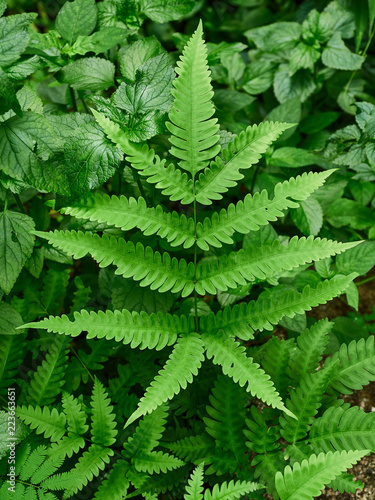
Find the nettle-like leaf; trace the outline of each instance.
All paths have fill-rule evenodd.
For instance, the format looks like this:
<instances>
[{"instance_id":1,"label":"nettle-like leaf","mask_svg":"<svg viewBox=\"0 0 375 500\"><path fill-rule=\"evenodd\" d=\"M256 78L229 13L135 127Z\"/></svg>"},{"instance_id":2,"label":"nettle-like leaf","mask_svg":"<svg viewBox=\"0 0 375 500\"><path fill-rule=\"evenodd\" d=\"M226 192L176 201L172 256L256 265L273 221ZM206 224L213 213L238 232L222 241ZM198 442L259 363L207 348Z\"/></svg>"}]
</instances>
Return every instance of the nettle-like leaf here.
<instances>
[{"instance_id":1,"label":"nettle-like leaf","mask_svg":"<svg viewBox=\"0 0 375 500\"><path fill-rule=\"evenodd\" d=\"M34 237L30 233L35 227L32 219L28 215L6 210L0 216L0 286L7 294L11 290L26 261L30 257L34 244Z\"/></svg>"}]
</instances>

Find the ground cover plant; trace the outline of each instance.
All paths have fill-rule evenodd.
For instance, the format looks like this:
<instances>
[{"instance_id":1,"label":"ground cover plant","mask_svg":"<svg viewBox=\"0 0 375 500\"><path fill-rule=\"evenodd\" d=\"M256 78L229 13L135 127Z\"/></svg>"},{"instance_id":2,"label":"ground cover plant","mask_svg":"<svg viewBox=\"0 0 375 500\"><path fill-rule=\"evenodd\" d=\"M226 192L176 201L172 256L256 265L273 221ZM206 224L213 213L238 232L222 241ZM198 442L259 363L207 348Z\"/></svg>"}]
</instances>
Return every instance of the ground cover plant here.
<instances>
[{"instance_id":1,"label":"ground cover plant","mask_svg":"<svg viewBox=\"0 0 375 500\"><path fill-rule=\"evenodd\" d=\"M375 380L374 310L369 303L365 314L359 300L359 287L373 279L375 226L374 98L371 92L375 7L372 2L269 3L237 0L230 2L73 0L60 7L38 4L39 18L27 2L21 7L0 1L0 116L0 250L0 400L0 497L5 499L130 498L203 500L214 499L311 499L319 496L325 487L342 495L358 493L365 485L350 473L352 466L375 451L375 415L351 403L350 397ZM313 312L339 296L346 312L329 320Z\"/></svg>"}]
</instances>

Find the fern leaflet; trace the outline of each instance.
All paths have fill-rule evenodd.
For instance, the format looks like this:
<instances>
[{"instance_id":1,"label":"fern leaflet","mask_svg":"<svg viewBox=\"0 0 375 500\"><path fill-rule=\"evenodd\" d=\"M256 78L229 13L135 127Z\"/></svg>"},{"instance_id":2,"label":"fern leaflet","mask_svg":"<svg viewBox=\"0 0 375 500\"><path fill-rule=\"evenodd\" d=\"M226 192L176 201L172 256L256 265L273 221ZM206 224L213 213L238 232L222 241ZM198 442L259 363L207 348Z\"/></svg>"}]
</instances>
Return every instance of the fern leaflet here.
<instances>
[{"instance_id":1,"label":"fern leaflet","mask_svg":"<svg viewBox=\"0 0 375 500\"><path fill-rule=\"evenodd\" d=\"M166 239L173 246L177 246L183 244L184 248L190 248L194 243L194 223L192 218L187 219L185 215L180 215L176 212L166 213L159 204L156 208L148 208L144 199L140 196L138 199L121 197L96 194L95 196L85 198L75 202L67 208L60 210L64 213L80 218L88 219L92 221L96 221L117 227L124 231L130 230L136 227L142 231L146 236L155 234Z\"/></svg>"},{"instance_id":2,"label":"fern leaflet","mask_svg":"<svg viewBox=\"0 0 375 500\"><path fill-rule=\"evenodd\" d=\"M205 345L207 352L206 354L208 359L212 359L213 363L221 366L224 374L230 377L241 386L246 386L246 390L266 403L287 413L292 416L294 415L285 407L270 378L252 359L246 356L245 348L221 331L213 334L206 333L202 334L202 339Z\"/></svg>"},{"instance_id":3,"label":"fern leaflet","mask_svg":"<svg viewBox=\"0 0 375 500\"><path fill-rule=\"evenodd\" d=\"M194 263L187 264L184 259L171 258L166 251L162 255L158 252L154 253L150 246L145 248L139 241L135 246L132 242L126 242L122 238L118 240L103 234L103 238L95 234L72 231L56 231L52 233L34 232L39 236L45 238L56 247L72 255L77 259L82 258L89 252L101 267L106 267L113 263L117 268L116 273L140 282L140 286L150 286L153 290L158 289L161 293L170 290L174 292L182 291L182 296L187 296L194 290L193 278L194 274Z\"/></svg>"},{"instance_id":4,"label":"fern leaflet","mask_svg":"<svg viewBox=\"0 0 375 500\"><path fill-rule=\"evenodd\" d=\"M184 48L183 53L177 64L176 72L179 76L173 82L172 94L175 98L169 116L170 122L165 123L172 135L169 140L172 145L170 153L180 160L179 166L190 173L194 179L196 174L207 166L209 160L220 152L220 147L217 143L219 138L218 131L217 119L211 118L215 111L211 99L214 93L211 85L207 61L207 50L202 37L202 22Z\"/></svg>"},{"instance_id":5,"label":"fern leaflet","mask_svg":"<svg viewBox=\"0 0 375 500\"><path fill-rule=\"evenodd\" d=\"M73 322L66 315L46 318L39 322L31 323L27 326L46 329L52 332L74 336L78 336L83 330L88 332L87 338L101 338L112 339L125 344L130 344L132 348L138 347L159 350L176 342L178 334L194 331L194 318L160 313L149 315L143 311L139 313L125 310L91 312L83 310L81 313L75 312Z\"/></svg>"},{"instance_id":6,"label":"fern leaflet","mask_svg":"<svg viewBox=\"0 0 375 500\"><path fill-rule=\"evenodd\" d=\"M295 463L292 470L290 466L285 467L284 473L277 472L276 477L276 488L281 500L311 500L314 496L318 496L325 485L332 481L344 471L349 468L369 452L366 450L361 451L337 452L322 453L317 456L312 454L307 462L305 459L301 464Z\"/></svg>"},{"instance_id":7,"label":"fern leaflet","mask_svg":"<svg viewBox=\"0 0 375 500\"><path fill-rule=\"evenodd\" d=\"M275 140L279 137L281 133L293 126L293 124L273 122L264 122L257 125L250 126L238 136L222 151L222 158L217 156L210 166L200 173L199 178L195 183L196 195L196 199L200 204L208 205L212 203L212 200L219 200L226 191L244 177L240 170L249 168L258 162L261 156Z\"/></svg>"},{"instance_id":8,"label":"fern leaflet","mask_svg":"<svg viewBox=\"0 0 375 500\"><path fill-rule=\"evenodd\" d=\"M136 411L131 416L125 424L127 426L141 416L151 412L161 404L169 400L182 389L186 388L187 384L192 382L193 376L197 374L202 362L204 358L203 354L204 350L203 343L197 334L192 333L179 338L169 358L164 367L159 373L146 391L145 395L141 400Z\"/></svg>"},{"instance_id":9,"label":"fern leaflet","mask_svg":"<svg viewBox=\"0 0 375 500\"><path fill-rule=\"evenodd\" d=\"M230 204L227 209L221 209L220 213L214 212L211 218L205 218L203 223L197 222L197 244L202 249L208 251L210 246L221 247L223 243L233 244L232 234L236 231L243 234L258 230L260 226L266 225L270 221L275 221L279 217L283 216L282 210L299 207L297 202L291 200L302 201L323 184L325 180L334 170L319 173L309 172L275 185L274 197L270 200L267 191L258 192L253 195L247 194L243 201L239 201L236 205Z\"/></svg>"}]
</instances>

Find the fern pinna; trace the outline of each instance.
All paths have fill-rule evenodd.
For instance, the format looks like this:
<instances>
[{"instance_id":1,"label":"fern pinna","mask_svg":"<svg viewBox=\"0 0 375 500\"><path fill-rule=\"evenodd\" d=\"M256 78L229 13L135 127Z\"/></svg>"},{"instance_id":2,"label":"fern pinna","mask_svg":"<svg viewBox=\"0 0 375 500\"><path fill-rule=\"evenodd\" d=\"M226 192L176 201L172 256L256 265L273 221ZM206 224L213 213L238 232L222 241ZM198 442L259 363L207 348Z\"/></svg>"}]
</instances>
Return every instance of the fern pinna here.
<instances>
[{"instance_id":1,"label":"fern pinna","mask_svg":"<svg viewBox=\"0 0 375 500\"><path fill-rule=\"evenodd\" d=\"M132 498L139 495L152 500L176 484L187 500L239 498L249 494L260 499L265 487L277 499L311 499L327 484L352 491L352 482L342 473L375 446L369 432L374 421L355 408L357 438L342 440L336 429L326 430L331 413L346 430L348 408L334 396L344 387L348 391L359 388L374 378L374 347L366 343L366 358L360 356L365 346L349 344L350 360L340 350L321 372L315 370L325 348L324 336L330 331L323 323L305 332L302 342L271 340L260 349L248 347L257 331L271 330L284 318L292 318L343 293L356 275L337 275L314 286L250 295L251 288L275 283L286 273L338 254L358 244L310 237L292 237L288 242L277 239L261 246L251 245L227 254L216 250L235 243L237 235L260 230L318 190L332 171L306 173L276 185L272 195L264 191L247 196L237 203L203 217L205 206L213 205L244 177L244 171L257 163L273 142L293 124L266 122L250 126L222 149L215 110L201 23L187 44L177 65L172 93L174 100L166 126L171 135L169 154L163 159L145 144L130 141L125 130L107 116L93 110L94 117L109 139L118 146L141 183L154 186L166 200L183 204L188 214L167 211L163 205L153 206L143 197L96 195L70 203L62 213L127 231L137 229L145 236L157 236L162 252L137 240L86 231L33 232L55 247L79 260L89 253L102 269L114 265L116 274L140 286L159 294L183 297L193 308L173 313L120 310L76 311L69 316L53 316L22 326L45 330L72 338L86 332L87 342L101 342L102 350L122 348L130 360L136 348L158 351L165 361L157 376L151 378L139 367L148 386L140 400L133 401L127 389L122 399L113 389L112 397L124 405L114 415L103 386L95 379L91 405L92 423L91 438L82 438L88 431L84 403L65 394L60 407L49 410L49 393L42 402L31 395L18 410L18 417L53 444L36 450L40 464L57 456L45 466L50 475L32 483L40 498L57 498L49 490L63 490L68 499L95 477L113 460L112 444L121 438L115 422L125 424L123 434L135 429L93 498ZM175 440L161 440L166 423L166 403L173 404L177 414L185 412L196 417L190 437L175 430ZM239 290L243 302L201 313L205 298ZM209 407L193 407L182 395L190 384L212 390ZM86 439L91 443L70 472L55 473L66 456L69 460L83 448ZM203 491L203 463L210 483L214 473L226 480ZM23 478L37 473L32 468L23 474L29 451L25 445L19 472ZM58 342L60 366L65 363L65 341ZM112 388L126 386L128 377L122 372ZM190 463L198 465L183 493ZM314 344L314 355L305 350L310 336ZM187 258L176 258L172 252L182 248ZM67 377L66 385L75 390L79 385ZM155 359L145 351L143 364ZM356 376L355 388L350 381L350 369ZM253 397L250 413L247 398ZM300 361L309 355L309 365ZM281 439L289 441L286 451ZM285 467L286 457L292 467Z\"/></svg>"}]
</instances>

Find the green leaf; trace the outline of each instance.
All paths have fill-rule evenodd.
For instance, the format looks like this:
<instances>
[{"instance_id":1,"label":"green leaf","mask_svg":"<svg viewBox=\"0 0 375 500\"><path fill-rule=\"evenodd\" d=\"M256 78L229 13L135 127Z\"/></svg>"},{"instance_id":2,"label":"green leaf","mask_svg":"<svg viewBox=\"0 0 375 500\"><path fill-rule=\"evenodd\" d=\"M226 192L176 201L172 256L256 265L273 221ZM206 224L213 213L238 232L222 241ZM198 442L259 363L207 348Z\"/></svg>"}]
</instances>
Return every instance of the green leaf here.
<instances>
[{"instance_id":1,"label":"green leaf","mask_svg":"<svg viewBox=\"0 0 375 500\"><path fill-rule=\"evenodd\" d=\"M159 41L155 36L151 36L136 41L121 48L118 55L121 73L127 80L134 82L136 78L136 71L147 61L163 53L163 49Z\"/></svg>"},{"instance_id":2,"label":"green leaf","mask_svg":"<svg viewBox=\"0 0 375 500\"><path fill-rule=\"evenodd\" d=\"M13 335L21 332L15 329L23 323L22 319L20 315L15 308L9 304L4 302L0 302L0 335Z\"/></svg>"},{"instance_id":3,"label":"green leaf","mask_svg":"<svg viewBox=\"0 0 375 500\"><path fill-rule=\"evenodd\" d=\"M359 276L367 274L367 273L371 268L375 266L375 242L371 241L365 241L360 245L349 250L336 258L336 264L338 271L342 274L349 274L352 272L357 272Z\"/></svg>"},{"instance_id":4,"label":"green leaf","mask_svg":"<svg viewBox=\"0 0 375 500\"><path fill-rule=\"evenodd\" d=\"M270 88L273 82L275 65L274 63L264 60L266 61L255 61L250 64L246 67L245 72L243 78L244 83L243 85L243 89L250 94L259 94L265 92L269 88Z\"/></svg>"},{"instance_id":5,"label":"green leaf","mask_svg":"<svg viewBox=\"0 0 375 500\"><path fill-rule=\"evenodd\" d=\"M318 162L318 158L313 154L301 148L287 147L283 147L275 150L269 160L270 165L280 167L297 168L316 164Z\"/></svg>"},{"instance_id":6,"label":"green leaf","mask_svg":"<svg viewBox=\"0 0 375 500\"><path fill-rule=\"evenodd\" d=\"M92 415L92 426L91 428L92 442L100 445L104 447L113 445L116 441L117 430L116 429L115 415L113 411L113 407L109 398L101 382L96 378L95 378L91 401Z\"/></svg>"},{"instance_id":7,"label":"green leaf","mask_svg":"<svg viewBox=\"0 0 375 500\"><path fill-rule=\"evenodd\" d=\"M88 191L100 186L114 174L122 158L122 154L106 137L98 125L94 123L90 123L77 129L73 135L69 137L65 143L64 148L65 171L69 184L71 196L76 197L84 195Z\"/></svg>"},{"instance_id":8,"label":"green leaf","mask_svg":"<svg viewBox=\"0 0 375 500\"><path fill-rule=\"evenodd\" d=\"M193 179L197 173L208 165L210 159L220 152L220 147L217 143L219 138L217 134L219 127L215 118L211 118L214 113L214 107L211 99L213 95L209 70L207 63L207 50L203 41L202 24L200 23L197 29L185 47L176 71L179 76L173 82L174 89L172 93L175 98L172 109L169 114L169 121L165 124L172 135L169 140L172 145L170 153L180 160L179 166L190 173ZM194 111L199 102L199 112Z\"/></svg>"},{"instance_id":9,"label":"green leaf","mask_svg":"<svg viewBox=\"0 0 375 500\"><path fill-rule=\"evenodd\" d=\"M186 492L184 496L184 500L203 500L203 464L201 464L195 468L190 477L186 486Z\"/></svg>"},{"instance_id":10,"label":"green leaf","mask_svg":"<svg viewBox=\"0 0 375 500\"><path fill-rule=\"evenodd\" d=\"M335 69L346 70L356 70L360 69L365 58L353 53L347 48L342 39L340 33L336 32L329 41L322 54L322 61L327 67Z\"/></svg>"},{"instance_id":11,"label":"green leaf","mask_svg":"<svg viewBox=\"0 0 375 500\"><path fill-rule=\"evenodd\" d=\"M340 408L330 407L321 417L314 420L308 439L314 450L335 451L351 451L368 449L374 452L375 448L375 422L373 413L367 413L355 406L347 408Z\"/></svg>"},{"instance_id":12,"label":"green leaf","mask_svg":"<svg viewBox=\"0 0 375 500\"><path fill-rule=\"evenodd\" d=\"M15 212L10 211L6 211L0 214L0 285L7 295L12 288L26 261L31 255L34 243L34 237L30 232L35 229L34 222L29 216Z\"/></svg>"},{"instance_id":13,"label":"green leaf","mask_svg":"<svg viewBox=\"0 0 375 500\"><path fill-rule=\"evenodd\" d=\"M346 289L346 294L348 305L352 307L357 311L358 311L359 303L359 296L358 287L352 282L348 287L347 291Z\"/></svg>"},{"instance_id":14,"label":"green leaf","mask_svg":"<svg viewBox=\"0 0 375 500\"><path fill-rule=\"evenodd\" d=\"M155 110L164 111L169 111L172 101L171 92L171 88L174 72L167 54L161 54L146 61L136 70L135 77L135 83L131 85L123 82L113 95L113 101L116 106L132 114Z\"/></svg>"},{"instance_id":15,"label":"green leaf","mask_svg":"<svg viewBox=\"0 0 375 500\"><path fill-rule=\"evenodd\" d=\"M326 214L328 222L335 227L339 227L348 226L354 229L363 229L372 226L374 221L373 214L369 207L365 207L355 201L345 198L336 199L330 204Z\"/></svg>"},{"instance_id":16,"label":"green leaf","mask_svg":"<svg viewBox=\"0 0 375 500\"><path fill-rule=\"evenodd\" d=\"M48 122L44 116L34 112L25 112L22 119L14 116L0 123L0 155L3 161L2 168L4 173L43 192L53 192L66 193L65 176L60 165L56 166L53 162L48 161L53 155L55 150L62 148L62 144L52 125Z\"/></svg>"},{"instance_id":17,"label":"green leaf","mask_svg":"<svg viewBox=\"0 0 375 500\"><path fill-rule=\"evenodd\" d=\"M139 241L135 246L131 241L127 242L123 238L118 239L105 235L101 238L96 234L79 232L74 231L57 231L48 233L34 232L39 236L47 239L55 246L64 250L78 258L90 253L96 261L100 263L100 267L106 267L113 263L118 268L116 273L128 278L133 277L136 281L140 281L140 286L149 286L153 289L159 289L161 293L171 290L172 293L182 291L182 297L188 296L194 289L194 266L192 262L188 263L183 259L172 258L168 252L161 254L157 251L153 251L150 246L145 248Z\"/></svg>"},{"instance_id":18,"label":"green leaf","mask_svg":"<svg viewBox=\"0 0 375 500\"><path fill-rule=\"evenodd\" d=\"M233 500L238 499L249 493L253 492L259 489L261 485L255 482L237 481L232 480L229 483L225 482L221 484L215 484L212 491L206 490L204 496L204 500Z\"/></svg>"},{"instance_id":19,"label":"green leaf","mask_svg":"<svg viewBox=\"0 0 375 500\"><path fill-rule=\"evenodd\" d=\"M222 193L227 192L229 188L235 186L244 176L240 169L248 169L259 161L262 154L266 152L268 148L280 135L284 131L292 127L292 125L287 123L269 122L263 122L258 125L250 126L238 136L235 137L221 153L222 157L217 156L213 162L199 175L199 179L195 184L197 201L202 204L209 205L215 200L222 199Z\"/></svg>"},{"instance_id":20,"label":"green leaf","mask_svg":"<svg viewBox=\"0 0 375 500\"><path fill-rule=\"evenodd\" d=\"M77 60L64 67L58 72L55 74L55 78L61 83L66 83L76 90L97 91L105 90L114 85L114 81L115 67L113 63L104 59L96 57L90 57Z\"/></svg>"},{"instance_id":21,"label":"green leaf","mask_svg":"<svg viewBox=\"0 0 375 500\"><path fill-rule=\"evenodd\" d=\"M80 313L74 311L74 322L65 315L61 317L49 317L35 323L30 323L25 326L45 329L57 333L77 337L83 330L88 332L87 338L105 338L126 344L131 344L132 348L140 347L141 350L146 348L160 350L175 343L178 334L191 332L194 328L191 319L174 315L158 313L149 315L144 312L130 312L125 309L121 311L116 310L113 312L107 309L106 314L102 311L88 313L85 309Z\"/></svg>"},{"instance_id":22,"label":"green leaf","mask_svg":"<svg viewBox=\"0 0 375 500\"><path fill-rule=\"evenodd\" d=\"M146 472L149 474L159 474L160 472L165 473L171 470L181 467L184 463L183 461L171 455L164 453L161 451L154 451L146 453L145 452L137 454L133 459L132 462L135 468L139 472Z\"/></svg>"},{"instance_id":23,"label":"green leaf","mask_svg":"<svg viewBox=\"0 0 375 500\"><path fill-rule=\"evenodd\" d=\"M320 58L320 52L314 47L301 42L293 49L290 55L289 68L289 75L292 76L300 69L308 69L313 72L315 62Z\"/></svg>"},{"instance_id":24,"label":"green leaf","mask_svg":"<svg viewBox=\"0 0 375 500\"><path fill-rule=\"evenodd\" d=\"M94 197L90 197L79 200L71 204L70 206L63 209L63 213L69 214L78 218L82 218L94 221L103 222L120 228L125 232L137 227L147 236L154 234L166 239L172 246L177 246L183 244L185 248L190 248L195 242L194 233L193 220L190 216L188 220L184 214L180 215L176 212L168 213L163 210L161 206L153 207L148 208L143 197L138 197L137 199L131 198L104 195L104 197L97 193Z\"/></svg>"},{"instance_id":25,"label":"green leaf","mask_svg":"<svg viewBox=\"0 0 375 500\"><path fill-rule=\"evenodd\" d=\"M110 49L114 46L125 41L129 32L125 28L109 27L101 30L89 36L85 36L79 35L69 52L71 54L78 54L83 55L89 52L93 52L97 55Z\"/></svg>"},{"instance_id":26,"label":"green leaf","mask_svg":"<svg viewBox=\"0 0 375 500\"><path fill-rule=\"evenodd\" d=\"M158 23L165 23L170 21L177 20L185 16L191 12L195 5L195 2L191 0L140 0L140 9L143 14L152 20Z\"/></svg>"},{"instance_id":27,"label":"green leaf","mask_svg":"<svg viewBox=\"0 0 375 500\"><path fill-rule=\"evenodd\" d=\"M22 80L33 73L42 68L46 66L46 62L41 58L36 55L27 59L22 59L14 63L10 66L6 68L6 72L8 76L11 80Z\"/></svg>"},{"instance_id":28,"label":"green leaf","mask_svg":"<svg viewBox=\"0 0 375 500\"><path fill-rule=\"evenodd\" d=\"M16 95L14 86L7 76L7 75L0 67L0 114L3 114L11 109L18 115L22 117L22 111L18 100Z\"/></svg>"},{"instance_id":29,"label":"green leaf","mask_svg":"<svg viewBox=\"0 0 375 500\"><path fill-rule=\"evenodd\" d=\"M44 437L56 442L60 440L66 431L66 417L64 413L59 413L55 407L50 410L48 406L41 407L39 406L34 407L31 405L28 406L24 405L17 407L16 415L32 429L35 429L37 434L43 434Z\"/></svg>"},{"instance_id":30,"label":"green leaf","mask_svg":"<svg viewBox=\"0 0 375 500\"><path fill-rule=\"evenodd\" d=\"M283 63L276 72L274 82L274 89L275 95L279 102L283 103L295 97L299 97L301 102L305 102L310 95L315 92L316 86L313 76L309 70L301 69L296 72L293 76L289 76L289 66Z\"/></svg>"},{"instance_id":31,"label":"green leaf","mask_svg":"<svg viewBox=\"0 0 375 500\"><path fill-rule=\"evenodd\" d=\"M90 35L96 26L97 16L97 9L95 4L95 0L74 0L73 2L67 1L60 10L56 18L56 28L60 35L68 41L72 45L77 39L79 35L85 36L86 35Z\"/></svg>"},{"instance_id":32,"label":"green leaf","mask_svg":"<svg viewBox=\"0 0 375 500\"><path fill-rule=\"evenodd\" d=\"M245 386L246 390L272 407L280 409L293 417L293 415L284 405L270 378L251 357L246 356L246 348L235 341L222 331L212 333L202 333L202 339L205 345L207 358L212 360L214 364L221 366L224 374L229 376L242 387Z\"/></svg>"},{"instance_id":33,"label":"green leaf","mask_svg":"<svg viewBox=\"0 0 375 500\"><path fill-rule=\"evenodd\" d=\"M31 22L33 22L37 16L37 13L25 14L22 14L0 18L0 66L3 68L12 64L17 60L27 47L29 40L28 28Z\"/></svg>"},{"instance_id":34,"label":"green leaf","mask_svg":"<svg viewBox=\"0 0 375 500\"><path fill-rule=\"evenodd\" d=\"M3 15L7 7L7 0L0 0L0 18Z\"/></svg>"},{"instance_id":35,"label":"green leaf","mask_svg":"<svg viewBox=\"0 0 375 500\"><path fill-rule=\"evenodd\" d=\"M322 227L323 223L323 212L319 202L313 197L309 197L307 200L303 200L298 208L292 208L290 212L293 220L297 227L303 234L308 235L317 235Z\"/></svg>"},{"instance_id":36,"label":"green leaf","mask_svg":"<svg viewBox=\"0 0 375 500\"><path fill-rule=\"evenodd\" d=\"M362 450L360 451L338 452L321 453L317 456L312 454L307 462L305 459L301 464L295 463L292 470L290 466L285 467L284 473L276 472L276 488L281 500L312 500L313 497L319 496L325 485L327 484L349 468L367 454L369 450Z\"/></svg>"},{"instance_id":37,"label":"green leaf","mask_svg":"<svg viewBox=\"0 0 375 500\"><path fill-rule=\"evenodd\" d=\"M326 112L318 112L315 114L310 114L304 118L301 122L300 126L300 130L304 133L309 134L314 134L318 132L327 127L334 122L340 117L340 113L333 111L328 111Z\"/></svg>"},{"instance_id":38,"label":"green leaf","mask_svg":"<svg viewBox=\"0 0 375 500\"><path fill-rule=\"evenodd\" d=\"M160 371L146 391L145 395L141 399L137 409L126 422L125 426L127 426L143 415L150 413L163 403L171 399L183 389L187 388L187 384L193 382L193 375L197 375L199 369L204 359L204 348L203 343L196 333L192 333L180 337L163 369Z\"/></svg>"},{"instance_id":39,"label":"green leaf","mask_svg":"<svg viewBox=\"0 0 375 500\"><path fill-rule=\"evenodd\" d=\"M265 26L249 30L243 34L251 41L254 42L258 49L269 52L276 52L293 48L296 44L301 34L301 24L294 22L278 22Z\"/></svg>"}]
</instances>

